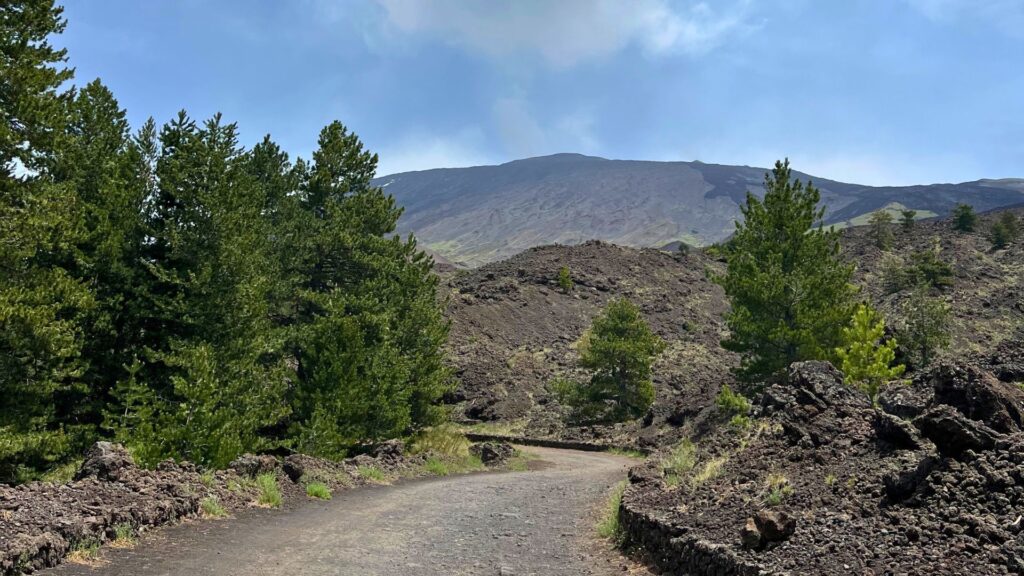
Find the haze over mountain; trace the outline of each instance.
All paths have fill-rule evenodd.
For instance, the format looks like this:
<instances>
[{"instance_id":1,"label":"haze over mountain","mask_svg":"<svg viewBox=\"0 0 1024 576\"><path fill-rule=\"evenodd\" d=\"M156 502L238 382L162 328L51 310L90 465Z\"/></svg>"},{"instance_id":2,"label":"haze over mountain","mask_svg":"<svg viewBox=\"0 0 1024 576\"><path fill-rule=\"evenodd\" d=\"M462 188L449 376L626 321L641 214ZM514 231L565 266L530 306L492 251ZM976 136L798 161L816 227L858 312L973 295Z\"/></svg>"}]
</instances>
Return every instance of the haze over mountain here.
<instances>
[{"instance_id":1,"label":"haze over mountain","mask_svg":"<svg viewBox=\"0 0 1024 576\"><path fill-rule=\"evenodd\" d=\"M680 240L694 245L710 244L730 236L748 190L760 196L766 168L685 162L614 160L576 154L557 154L508 162L502 165L439 169L401 173L378 178L375 183L383 187L406 209L398 225L401 233L415 232L424 247L452 262L472 266L502 259L534 246L557 243L574 245L593 238L633 247L663 246ZM982 180L953 184L882 187L845 183L800 173L799 179L810 179L821 189L827 223L845 225L865 223L865 215L879 209L907 207L918 211L918 217L945 215L961 201L981 211L1024 202L1024 179Z\"/></svg>"}]
</instances>

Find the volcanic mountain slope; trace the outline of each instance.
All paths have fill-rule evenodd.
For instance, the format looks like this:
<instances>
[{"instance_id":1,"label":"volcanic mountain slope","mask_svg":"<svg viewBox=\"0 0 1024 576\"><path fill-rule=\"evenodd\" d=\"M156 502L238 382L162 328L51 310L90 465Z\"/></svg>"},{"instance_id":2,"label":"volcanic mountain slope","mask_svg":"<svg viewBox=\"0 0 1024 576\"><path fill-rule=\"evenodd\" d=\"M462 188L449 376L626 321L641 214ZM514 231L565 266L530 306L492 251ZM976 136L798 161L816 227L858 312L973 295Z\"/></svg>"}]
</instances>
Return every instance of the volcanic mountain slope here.
<instances>
[{"instance_id":1,"label":"volcanic mountain slope","mask_svg":"<svg viewBox=\"0 0 1024 576\"><path fill-rule=\"evenodd\" d=\"M738 358L719 346L727 331L721 318L727 307L722 289L707 279L707 271L722 270L722 263L700 249L681 254L648 249L639 250L594 241L575 246L543 246L474 270L454 272L444 283L450 293L448 316L452 322L450 347L460 380L459 390L449 398L464 421L501 422L503 427L529 431L530 435L563 437L609 435L657 445L676 438L675 426L710 406L722 384L734 381L730 373ZM854 279L862 288L863 297L873 302L895 325L909 289L887 295L881 272L883 260L938 246L942 258L951 263L955 278L940 295L950 304L953 327L950 348L941 354L944 359L985 359L997 354L1000 343L1014 341L1024 323L1024 244L993 252L985 232L999 213L982 214L977 232L966 234L953 231L949 221L919 221L911 232L896 231L894 247L886 253L875 247L869 228L843 230L844 255L858 266ZM551 380L560 376L586 378L577 368L576 343L604 305L618 295L637 302L653 330L670 344L653 369L657 398L650 418L611 429L565 429L560 420L561 411L547 390ZM568 266L577 286L566 294L555 284L560 267Z\"/></svg>"},{"instance_id":2,"label":"volcanic mountain slope","mask_svg":"<svg viewBox=\"0 0 1024 576\"><path fill-rule=\"evenodd\" d=\"M452 322L450 346L461 386L451 398L462 420L498 423L500 428L535 436L624 438L652 445L664 442L657 434L672 427L665 422L682 423L693 407L709 405L737 359L722 348L724 300L721 289L708 280L704 271L721 265L697 250L683 256L650 249L640 250L594 241L575 246L547 246L531 249L508 260L457 273L446 282L451 292L447 314ZM658 404L648 420L607 428L564 429L561 410L547 389L554 377L586 378L577 368L577 342L605 304L619 295L638 304L652 329L669 344L653 369ZM560 267L569 267L576 286L568 293L556 286Z\"/></svg>"},{"instance_id":3,"label":"volcanic mountain slope","mask_svg":"<svg viewBox=\"0 0 1024 576\"><path fill-rule=\"evenodd\" d=\"M700 246L727 238L748 191L761 195L765 168L687 162L614 161L571 153L514 161L497 166L429 170L391 175L375 180L406 209L399 223L400 233L414 232L425 247L457 264L475 266L509 257L528 248L548 244L576 244L593 238L627 246L655 248L677 240ZM803 180L811 179L821 189L829 223L859 223L858 217L894 202L916 210L923 216L945 215L960 201L985 210L1024 202L1024 180L982 180L968 183L897 187L871 187L797 174Z\"/></svg>"}]
</instances>

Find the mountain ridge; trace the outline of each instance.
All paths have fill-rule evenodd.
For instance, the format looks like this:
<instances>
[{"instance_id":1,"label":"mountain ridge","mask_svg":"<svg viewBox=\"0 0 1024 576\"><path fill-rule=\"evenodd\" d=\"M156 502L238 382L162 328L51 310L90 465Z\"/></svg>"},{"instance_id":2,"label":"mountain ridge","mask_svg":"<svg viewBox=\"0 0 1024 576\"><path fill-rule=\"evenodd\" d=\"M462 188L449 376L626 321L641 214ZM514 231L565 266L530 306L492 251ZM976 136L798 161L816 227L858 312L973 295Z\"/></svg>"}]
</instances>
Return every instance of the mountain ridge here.
<instances>
[{"instance_id":1,"label":"mountain ridge","mask_svg":"<svg viewBox=\"0 0 1024 576\"><path fill-rule=\"evenodd\" d=\"M502 164L457 168L442 168L394 174L374 180L406 208L397 228L400 233L415 233L425 248L456 264L476 266L508 257L531 247L553 243L578 244L592 238L635 247L661 246L678 241L696 245L712 244L729 236L748 192L760 196L766 168L687 161L618 160L573 153L558 154L514 160ZM1008 178L903 186L872 186L842 182L794 171L798 179L813 182L821 191L827 224L852 225L863 223L864 215L894 203L917 211L923 216L946 215L961 201L982 211L1024 203L1024 179Z\"/></svg>"}]
</instances>

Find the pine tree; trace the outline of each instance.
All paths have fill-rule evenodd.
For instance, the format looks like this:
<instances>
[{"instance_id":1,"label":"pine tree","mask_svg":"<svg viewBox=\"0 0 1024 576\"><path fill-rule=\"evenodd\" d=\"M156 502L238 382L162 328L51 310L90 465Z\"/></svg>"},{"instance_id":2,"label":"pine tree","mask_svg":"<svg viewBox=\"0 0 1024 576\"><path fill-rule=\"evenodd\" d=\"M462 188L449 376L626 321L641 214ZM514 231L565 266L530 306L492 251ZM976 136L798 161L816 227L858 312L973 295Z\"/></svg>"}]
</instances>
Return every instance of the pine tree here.
<instances>
[{"instance_id":1,"label":"pine tree","mask_svg":"<svg viewBox=\"0 0 1024 576\"><path fill-rule=\"evenodd\" d=\"M873 213L868 221L871 227L871 231L876 247L882 250L887 250L891 247L893 239L893 234L891 229L892 217L886 210L880 210Z\"/></svg>"},{"instance_id":2,"label":"pine tree","mask_svg":"<svg viewBox=\"0 0 1024 576\"><path fill-rule=\"evenodd\" d=\"M303 451L330 456L342 455L355 444L389 437L438 422L443 415L437 401L451 386L450 373L444 362L441 347L447 337L447 326L435 296L437 283L430 258L418 249L414 239L391 238L401 211L381 189L371 185L378 157L364 150L357 136L336 121L321 131L318 148L300 183L296 230L303 231L289 251L292 256L284 267L294 271L300 297L293 310L291 349L298 363L298 381L290 395L294 413L289 433Z\"/></svg>"},{"instance_id":3,"label":"pine tree","mask_svg":"<svg viewBox=\"0 0 1024 576\"><path fill-rule=\"evenodd\" d=\"M954 229L963 232L973 232L977 224L977 215L972 206L965 204L958 204L953 212L953 225Z\"/></svg>"},{"instance_id":4,"label":"pine tree","mask_svg":"<svg viewBox=\"0 0 1024 576\"><path fill-rule=\"evenodd\" d=\"M922 286L915 290L902 306L901 315L902 325L898 332L900 342L905 347L914 366L920 369L928 366L937 352L949 345L949 306L939 298L929 297L926 287Z\"/></svg>"},{"instance_id":5,"label":"pine tree","mask_svg":"<svg viewBox=\"0 0 1024 576\"><path fill-rule=\"evenodd\" d=\"M64 30L63 10L47 0L5 1L0 7L0 126L0 291L0 481L18 480L66 456L71 442L55 415L58 398L72 391L85 366L80 356L82 341L80 318L92 305L92 293L64 267L74 260L74 247L82 235L82 215L73 190L55 182L45 170L59 149L55 140L67 122L65 107L69 94L59 92L61 85L72 77L72 71L64 66L65 51L54 48L48 38Z\"/></svg>"},{"instance_id":6,"label":"pine tree","mask_svg":"<svg viewBox=\"0 0 1024 576\"><path fill-rule=\"evenodd\" d=\"M903 365L893 365L897 343L895 339L884 339L885 322L869 305L861 304L854 315L849 326L843 329L844 344L836 352L847 383L857 387L866 393L874 404L881 387L902 375L905 370Z\"/></svg>"},{"instance_id":7,"label":"pine tree","mask_svg":"<svg viewBox=\"0 0 1024 576\"><path fill-rule=\"evenodd\" d=\"M559 269L558 282L559 287L566 293L571 292L574 286L574 283L569 269L567 266L563 266Z\"/></svg>"},{"instance_id":8,"label":"pine tree","mask_svg":"<svg viewBox=\"0 0 1024 576\"><path fill-rule=\"evenodd\" d=\"M125 115L110 91L97 80L77 91L68 103L68 121L65 132L58 137L60 150L46 168L54 180L74 191L82 216L81 235L64 267L81 283L92 287L96 305L82 318L83 344L81 353L87 367L78 382L75 392L62 398L57 411L58 420L81 425L77 453L94 439L113 383L127 376L126 367L133 362L132 352L138 327L133 325L136 288L145 272L139 261L144 240L143 203L149 191L143 164L142 151L131 136Z\"/></svg>"},{"instance_id":9,"label":"pine tree","mask_svg":"<svg viewBox=\"0 0 1024 576\"><path fill-rule=\"evenodd\" d=\"M913 230L915 223L915 219L917 212L911 209L905 209L901 211L901 226L903 231L908 232Z\"/></svg>"},{"instance_id":10,"label":"pine tree","mask_svg":"<svg viewBox=\"0 0 1024 576\"><path fill-rule=\"evenodd\" d=\"M1010 212L1003 212L997 220L991 226L989 232L989 238L993 245L993 249L1004 249L1017 239L1019 232L1019 225L1016 217Z\"/></svg>"},{"instance_id":11,"label":"pine tree","mask_svg":"<svg viewBox=\"0 0 1024 576\"><path fill-rule=\"evenodd\" d=\"M765 181L766 193L762 201L750 193L742 210L744 221L738 222L728 255L726 274L715 279L723 287L732 305L726 319L731 334L723 344L727 349L742 353L740 375L748 379L767 376L783 370L794 361L831 358L842 340L841 328L853 314L855 289L850 283L853 267L840 261L838 233L820 226L824 211L817 206L821 195L812 185L791 180L791 170L787 162L778 162Z\"/></svg>"},{"instance_id":12,"label":"pine tree","mask_svg":"<svg viewBox=\"0 0 1024 576\"><path fill-rule=\"evenodd\" d=\"M282 400L288 373L283 354L283 337L273 329L269 306L278 274L270 243L271 234L263 213L267 202L264 189L246 172L245 156L237 145L236 126L222 123L217 115L200 128L183 113L160 132L161 151L156 168L158 183L149 211L147 254L149 277L144 295L152 312L140 322L150 329L142 368L115 391L125 404L131 404L138 414L122 413L109 423L141 453L182 458L213 466L222 466L243 451L257 450L265 445L261 430L281 422L287 412ZM159 436L133 436L122 428L141 422L143 413L159 423Z\"/></svg>"},{"instance_id":13,"label":"pine tree","mask_svg":"<svg viewBox=\"0 0 1024 576\"><path fill-rule=\"evenodd\" d=\"M581 355L580 365L594 372L582 393L589 403L598 404L611 401L616 407L612 415L616 419L639 417L645 413L654 401L655 393L651 379L651 366L655 357L664 350L665 344L661 339L651 332L636 306L625 299L618 299L610 302L594 321L589 332L588 344Z\"/></svg>"}]
</instances>

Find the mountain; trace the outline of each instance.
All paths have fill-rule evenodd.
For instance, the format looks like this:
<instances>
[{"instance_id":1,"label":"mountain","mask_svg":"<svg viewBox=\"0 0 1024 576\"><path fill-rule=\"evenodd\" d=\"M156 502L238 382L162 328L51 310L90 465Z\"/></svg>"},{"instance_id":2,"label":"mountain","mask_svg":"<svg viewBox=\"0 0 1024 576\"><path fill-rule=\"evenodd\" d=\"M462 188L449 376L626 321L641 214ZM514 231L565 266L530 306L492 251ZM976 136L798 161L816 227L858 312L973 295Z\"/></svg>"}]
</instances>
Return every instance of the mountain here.
<instances>
[{"instance_id":1,"label":"mountain","mask_svg":"<svg viewBox=\"0 0 1024 576\"><path fill-rule=\"evenodd\" d=\"M515 161L495 166L440 169L395 174L374 180L406 208L398 227L401 233L415 232L424 247L456 264L475 266L505 258L534 246L557 243L573 245L593 238L633 247L658 247L677 241L703 246L730 236L748 191L761 196L765 168L685 162L665 162L614 160L576 154L558 154ZM811 179L821 190L828 223L845 225L862 223L866 214L883 207L910 207L922 217L948 214L957 203L965 202L982 211L1024 202L1024 180L1011 179L896 187L876 187L844 183L798 173L802 180Z\"/></svg>"}]
</instances>

